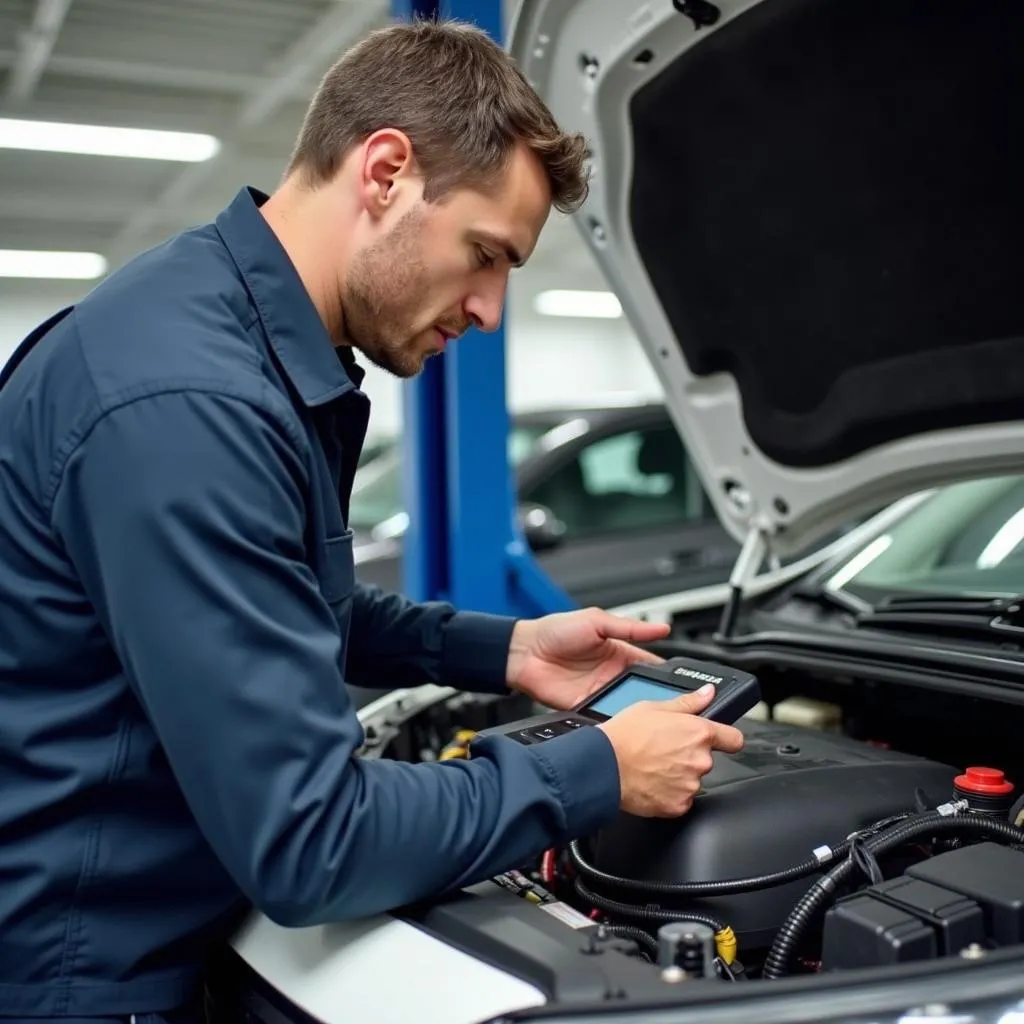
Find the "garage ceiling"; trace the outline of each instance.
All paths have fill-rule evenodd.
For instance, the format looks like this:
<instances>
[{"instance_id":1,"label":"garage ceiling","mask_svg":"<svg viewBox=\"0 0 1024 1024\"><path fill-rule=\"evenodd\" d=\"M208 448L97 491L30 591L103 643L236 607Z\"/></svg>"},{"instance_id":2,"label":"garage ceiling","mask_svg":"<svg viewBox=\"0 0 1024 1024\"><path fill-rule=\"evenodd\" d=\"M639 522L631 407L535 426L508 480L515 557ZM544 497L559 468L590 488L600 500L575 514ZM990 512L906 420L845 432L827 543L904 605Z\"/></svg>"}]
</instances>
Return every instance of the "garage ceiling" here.
<instances>
[{"instance_id":1,"label":"garage ceiling","mask_svg":"<svg viewBox=\"0 0 1024 1024\"><path fill-rule=\"evenodd\" d=\"M196 164L0 150L0 248L100 251L114 268L131 255L187 227L211 219L244 183L271 190L280 176L308 101L322 73L344 49L368 31L388 23L389 5L379 0L0 0L0 117L202 132L217 136L223 147L214 159ZM527 309L536 291L554 287L603 288L601 278L570 223L554 216L531 264L519 274L511 301ZM0 295L67 293L67 283L0 281Z\"/></svg>"}]
</instances>

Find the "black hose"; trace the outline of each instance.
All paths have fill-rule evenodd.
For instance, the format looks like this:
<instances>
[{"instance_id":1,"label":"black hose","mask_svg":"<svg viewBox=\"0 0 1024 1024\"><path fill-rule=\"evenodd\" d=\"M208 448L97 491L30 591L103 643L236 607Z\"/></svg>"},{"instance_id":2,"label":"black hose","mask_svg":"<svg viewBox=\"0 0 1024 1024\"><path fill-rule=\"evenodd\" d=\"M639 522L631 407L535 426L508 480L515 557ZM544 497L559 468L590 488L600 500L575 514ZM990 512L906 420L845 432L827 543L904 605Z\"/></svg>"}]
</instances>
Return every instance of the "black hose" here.
<instances>
[{"instance_id":1,"label":"black hose","mask_svg":"<svg viewBox=\"0 0 1024 1024\"><path fill-rule=\"evenodd\" d=\"M692 911L672 911L639 906L610 899L592 892L581 879L577 878L575 882L575 888L580 897L593 906L609 913L660 924L678 921L691 921L707 925L717 934L725 929L724 922L707 913Z\"/></svg>"},{"instance_id":2,"label":"black hose","mask_svg":"<svg viewBox=\"0 0 1024 1024\"><path fill-rule=\"evenodd\" d=\"M768 955L762 975L763 980L777 980L787 975L798 945L811 920L835 894L837 890L859 866L852 857L836 866L813 885L797 904L779 931ZM867 841L864 845L868 854L876 858L914 839L939 833L962 831L979 833L987 838L1017 843L1024 841L1024 831L1000 820L970 815L947 816L933 813L899 824Z\"/></svg>"},{"instance_id":3,"label":"black hose","mask_svg":"<svg viewBox=\"0 0 1024 1024\"><path fill-rule=\"evenodd\" d=\"M620 925L604 925L604 931L609 935L633 941L645 949L650 955L652 961L656 961L658 957L658 945L651 935L639 928Z\"/></svg>"},{"instance_id":4,"label":"black hose","mask_svg":"<svg viewBox=\"0 0 1024 1024\"><path fill-rule=\"evenodd\" d=\"M569 845L570 858L580 873L603 885L654 895L672 895L704 898L750 892L779 886L821 872L827 864L849 853L852 837L835 846L830 846L831 855L825 860L813 857L793 867L762 875L716 881L673 883L639 880L618 876L605 872L586 860L579 840L573 840ZM913 816L913 811L885 818L856 833L857 837L871 835Z\"/></svg>"},{"instance_id":5,"label":"black hose","mask_svg":"<svg viewBox=\"0 0 1024 1024\"><path fill-rule=\"evenodd\" d=\"M831 848L832 855L824 862L815 857L789 868L768 874L717 881L676 883L637 880L613 875L603 871L587 861L582 853L579 841L574 839L569 846L571 859L579 872L604 885L655 895L674 895L690 897L709 897L749 892L778 886L822 871L827 863L847 853L850 845L848 840Z\"/></svg>"}]
</instances>

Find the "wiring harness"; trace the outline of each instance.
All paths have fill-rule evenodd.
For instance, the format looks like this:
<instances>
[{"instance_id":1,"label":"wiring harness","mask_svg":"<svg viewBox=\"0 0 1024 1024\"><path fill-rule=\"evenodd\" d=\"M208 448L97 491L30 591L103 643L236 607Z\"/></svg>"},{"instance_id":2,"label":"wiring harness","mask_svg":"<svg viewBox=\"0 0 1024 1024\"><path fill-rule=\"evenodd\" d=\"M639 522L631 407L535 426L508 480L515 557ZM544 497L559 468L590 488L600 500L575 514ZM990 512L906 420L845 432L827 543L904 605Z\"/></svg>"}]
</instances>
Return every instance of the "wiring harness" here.
<instances>
[{"instance_id":1,"label":"wiring harness","mask_svg":"<svg viewBox=\"0 0 1024 1024\"><path fill-rule=\"evenodd\" d=\"M718 918L705 913L692 911L678 912L641 906L615 900L598 894L589 889L582 879L576 878L575 887L580 897L592 906L611 914L660 925L671 922L693 922L703 924L711 928L714 933L717 954L726 964L730 964L736 959L737 945L736 937L731 928Z\"/></svg>"},{"instance_id":2,"label":"wiring harness","mask_svg":"<svg viewBox=\"0 0 1024 1024\"><path fill-rule=\"evenodd\" d=\"M595 866L588 859L579 840L569 843L569 860L578 873L575 883L576 892L586 903L610 915L656 925L677 921L695 921L709 926L715 932L718 955L727 966L736 960L736 937L725 922L705 912L673 910L616 899L597 891L594 887L638 893L646 897L705 898L763 890L821 873L830 864L835 865L816 881L796 905L777 934L766 961L762 978L773 981L790 974L800 943L812 921L828 906L844 884L860 873L873 885L884 880L878 859L900 847L946 837L987 839L1024 846L1024 829L992 817L971 813L965 800L947 803L933 810L926 808L921 792L915 794L915 809L883 819L854 833L838 844L819 846L808 859L789 868L756 876L704 882L669 883L646 881L614 875Z\"/></svg>"},{"instance_id":3,"label":"wiring harness","mask_svg":"<svg viewBox=\"0 0 1024 1024\"><path fill-rule=\"evenodd\" d=\"M779 931L767 958L762 976L766 980L777 980L789 974L799 944L809 925L835 897L838 889L858 870L864 870L866 864L869 877L876 878L870 865L876 864L877 858L905 844L922 839L930 840L944 834L959 833L1016 845L1024 843L1024 830L1001 820L964 812L965 806L949 804L939 808L934 812L922 814L894 825L864 842L860 857L849 856L816 882L800 900Z\"/></svg>"},{"instance_id":4,"label":"wiring harness","mask_svg":"<svg viewBox=\"0 0 1024 1024\"><path fill-rule=\"evenodd\" d=\"M827 864L854 851L859 858L864 839L911 817L915 811L881 820L834 846L826 845L817 848L807 860L790 868L761 875L709 882L671 883L641 881L611 874L596 867L586 858L579 840L572 841L569 846L570 859L580 876L574 881L577 894L590 905L610 914L658 925L676 921L692 921L707 925L715 932L718 956L729 966L736 960L737 942L734 932L725 922L709 914L690 910L676 911L624 902L594 891L593 885L640 893L649 897L704 898L750 892L775 887L821 872Z\"/></svg>"}]
</instances>

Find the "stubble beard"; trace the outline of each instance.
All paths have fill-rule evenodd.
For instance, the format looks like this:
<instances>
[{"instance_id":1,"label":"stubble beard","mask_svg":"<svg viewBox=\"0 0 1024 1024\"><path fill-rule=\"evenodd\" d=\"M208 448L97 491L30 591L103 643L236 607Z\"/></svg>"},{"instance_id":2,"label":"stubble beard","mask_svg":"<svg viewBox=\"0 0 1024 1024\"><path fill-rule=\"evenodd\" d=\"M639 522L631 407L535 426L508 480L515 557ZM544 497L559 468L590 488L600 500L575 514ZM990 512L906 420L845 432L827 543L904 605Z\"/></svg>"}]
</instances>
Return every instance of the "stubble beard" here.
<instances>
[{"instance_id":1,"label":"stubble beard","mask_svg":"<svg viewBox=\"0 0 1024 1024\"><path fill-rule=\"evenodd\" d=\"M409 210L387 236L359 253L346 279L342 301L345 339L377 366L399 378L411 378L422 370L427 354L417 346L417 339L413 332L417 312L429 308L429 289L421 242L423 215L419 210Z\"/></svg>"}]
</instances>

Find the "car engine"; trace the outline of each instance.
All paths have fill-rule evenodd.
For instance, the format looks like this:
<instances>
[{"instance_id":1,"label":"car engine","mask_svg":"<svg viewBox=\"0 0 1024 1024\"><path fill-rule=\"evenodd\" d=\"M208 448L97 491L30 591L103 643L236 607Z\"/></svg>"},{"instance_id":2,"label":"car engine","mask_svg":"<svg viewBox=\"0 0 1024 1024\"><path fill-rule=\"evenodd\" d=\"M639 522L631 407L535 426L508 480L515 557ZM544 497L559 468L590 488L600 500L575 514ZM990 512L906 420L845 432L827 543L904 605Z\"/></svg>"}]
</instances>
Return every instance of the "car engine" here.
<instances>
[{"instance_id":1,"label":"car engine","mask_svg":"<svg viewBox=\"0 0 1024 1024\"><path fill-rule=\"evenodd\" d=\"M625 815L587 843L589 857L577 861L594 867L580 872L586 888L598 898L617 889L610 877L641 880L646 888L618 889L658 899L664 909L696 911L728 923L741 947L751 950L767 949L791 909L809 885L805 878L729 894L700 896L728 879L757 879L794 867L847 836L913 809L917 793L928 807L949 800L957 770L921 759L861 744L843 737L754 721L741 726L747 742L739 755L718 758L690 812L678 820L643 819Z\"/></svg>"},{"instance_id":2,"label":"car engine","mask_svg":"<svg viewBox=\"0 0 1024 1024\"><path fill-rule=\"evenodd\" d=\"M588 928L620 953L651 963L654 970L738 981L880 966L953 956L1024 943L1024 800L998 768L956 766L843 735L839 707L831 717L813 702L792 701L788 718L784 702L767 721L752 715L738 723L747 738L743 752L718 758L690 812L676 820L644 819L622 814L613 824L494 881L507 890L562 916L575 915L573 928ZM461 698L419 719L418 732L403 734L405 757L463 757L475 731L522 715L522 703Z\"/></svg>"}]
</instances>

